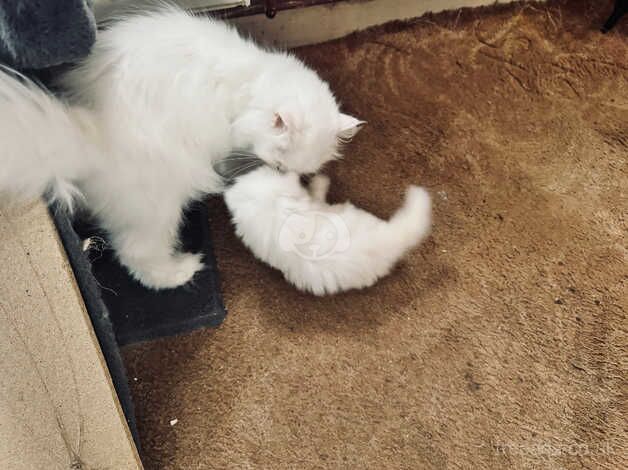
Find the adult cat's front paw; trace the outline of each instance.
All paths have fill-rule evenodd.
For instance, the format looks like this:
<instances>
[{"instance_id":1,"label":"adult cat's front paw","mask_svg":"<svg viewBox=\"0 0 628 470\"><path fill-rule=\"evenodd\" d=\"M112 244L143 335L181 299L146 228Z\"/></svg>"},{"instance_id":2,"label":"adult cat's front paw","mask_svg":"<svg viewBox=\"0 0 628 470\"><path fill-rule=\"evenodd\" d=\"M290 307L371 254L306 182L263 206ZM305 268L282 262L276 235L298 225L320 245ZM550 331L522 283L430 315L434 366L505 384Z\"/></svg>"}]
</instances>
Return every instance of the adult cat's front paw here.
<instances>
[{"instance_id":1,"label":"adult cat's front paw","mask_svg":"<svg viewBox=\"0 0 628 470\"><path fill-rule=\"evenodd\" d=\"M140 265L135 265L131 271L132 276L148 288L159 289L175 288L185 284L191 280L197 272L203 269L200 254L183 253L174 255L163 261L157 262L152 260L144 266Z\"/></svg>"}]
</instances>

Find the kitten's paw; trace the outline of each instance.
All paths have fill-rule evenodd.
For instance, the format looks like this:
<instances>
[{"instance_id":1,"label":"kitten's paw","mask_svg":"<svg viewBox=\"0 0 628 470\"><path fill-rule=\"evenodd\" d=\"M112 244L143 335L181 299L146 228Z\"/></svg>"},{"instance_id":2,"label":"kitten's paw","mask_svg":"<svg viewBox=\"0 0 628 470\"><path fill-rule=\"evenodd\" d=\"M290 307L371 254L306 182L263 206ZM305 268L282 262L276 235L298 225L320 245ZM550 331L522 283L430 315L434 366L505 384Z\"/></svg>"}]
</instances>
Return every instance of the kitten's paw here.
<instances>
[{"instance_id":1,"label":"kitten's paw","mask_svg":"<svg viewBox=\"0 0 628 470\"><path fill-rule=\"evenodd\" d=\"M198 271L202 270L204 266L201 261L202 254L183 253L172 256L168 260L156 263L152 263L145 269L134 269L131 274L140 282L147 287L154 289L160 289L175 288L185 284L191 280Z\"/></svg>"},{"instance_id":2,"label":"kitten's paw","mask_svg":"<svg viewBox=\"0 0 628 470\"><path fill-rule=\"evenodd\" d=\"M324 202L327 195L330 184L330 178L327 176L322 174L318 174L313 176L309 184L310 193L312 197L320 201Z\"/></svg>"}]
</instances>

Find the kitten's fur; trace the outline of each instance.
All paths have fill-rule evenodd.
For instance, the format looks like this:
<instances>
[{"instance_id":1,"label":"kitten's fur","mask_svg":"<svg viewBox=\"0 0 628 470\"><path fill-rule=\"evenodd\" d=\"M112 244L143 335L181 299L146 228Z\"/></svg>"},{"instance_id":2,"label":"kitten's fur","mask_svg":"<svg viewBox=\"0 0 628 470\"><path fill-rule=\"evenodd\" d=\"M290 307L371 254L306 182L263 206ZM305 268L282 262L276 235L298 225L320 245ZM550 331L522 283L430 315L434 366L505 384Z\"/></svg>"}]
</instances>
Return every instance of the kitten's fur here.
<instances>
[{"instance_id":1,"label":"kitten's fur","mask_svg":"<svg viewBox=\"0 0 628 470\"><path fill-rule=\"evenodd\" d=\"M239 36L230 26L207 18L193 17L172 6L127 17L100 32L92 54L58 81L66 89L69 106L59 103L28 82L18 83L13 77L0 73L2 145L0 160L0 189L35 196L46 188L68 200L77 187L91 211L107 231L119 259L139 281L152 288L172 288L187 282L202 267L199 255L177 252L177 233L183 206L205 194L223 190L221 182L211 165L234 149L250 150L272 166L302 173L315 172L326 162L339 156L339 143L354 136L362 122L341 112L327 84L297 59L287 54L266 51Z\"/></svg>"},{"instance_id":2,"label":"kitten's fur","mask_svg":"<svg viewBox=\"0 0 628 470\"><path fill-rule=\"evenodd\" d=\"M404 253L416 245L428 234L431 223L431 205L429 196L424 189L415 186L409 187L403 207L387 222L348 203L329 205L325 201L329 180L321 175L314 176L308 190L301 185L298 174L291 172L283 174L268 167L262 167L236 179L234 184L225 191L225 198L238 234L246 245L261 260L280 270L288 280L298 288L318 295L329 294L350 289L368 287L387 274Z\"/></svg>"}]
</instances>

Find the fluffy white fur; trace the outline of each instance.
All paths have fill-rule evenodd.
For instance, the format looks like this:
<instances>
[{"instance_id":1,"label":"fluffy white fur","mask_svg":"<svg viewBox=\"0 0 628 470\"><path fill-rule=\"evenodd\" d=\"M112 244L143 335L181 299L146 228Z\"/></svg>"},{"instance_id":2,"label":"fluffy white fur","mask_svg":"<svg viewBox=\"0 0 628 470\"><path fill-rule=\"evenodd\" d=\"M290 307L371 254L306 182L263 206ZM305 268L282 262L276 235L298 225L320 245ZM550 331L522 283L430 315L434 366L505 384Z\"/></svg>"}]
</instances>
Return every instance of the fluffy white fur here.
<instances>
[{"instance_id":1,"label":"fluffy white fur","mask_svg":"<svg viewBox=\"0 0 628 470\"><path fill-rule=\"evenodd\" d=\"M414 186L408 188L405 203L389 221L384 221L348 203L329 205L325 201L329 180L322 175L314 176L308 190L301 185L298 174L291 172L283 174L269 167L262 167L238 179L225 193L225 198L238 234L246 245L261 260L280 270L288 281L300 289L320 295L370 286L383 276L387 275L403 254L418 244L428 234L431 223L431 205L429 195L424 189Z\"/></svg>"},{"instance_id":2,"label":"fluffy white fur","mask_svg":"<svg viewBox=\"0 0 628 470\"><path fill-rule=\"evenodd\" d=\"M26 78L14 71L0 66L0 192L22 199L30 199L46 194L53 200L60 200L71 206L78 192L71 182L85 176L91 160L97 152L88 136L92 133L86 111L79 108L71 109L49 95Z\"/></svg>"},{"instance_id":3,"label":"fluffy white fur","mask_svg":"<svg viewBox=\"0 0 628 470\"><path fill-rule=\"evenodd\" d=\"M362 122L341 112L327 84L297 59L285 53L265 51L223 23L206 18L194 17L172 6L125 17L100 32L92 54L58 81L67 91L68 106L59 103L31 84L20 83L5 74L0 77L0 95L4 101L0 113L3 150L0 163L0 189L34 197L49 188L68 200L75 185L81 191L87 205L107 231L119 259L139 281L152 288L171 288L189 281L202 266L198 255L177 252L177 234L183 207L203 194L222 191L221 181L211 166L234 149L250 150L272 166L302 173L315 172L326 162L338 156L340 142L352 137Z\"/></svg>"}]
</instances>

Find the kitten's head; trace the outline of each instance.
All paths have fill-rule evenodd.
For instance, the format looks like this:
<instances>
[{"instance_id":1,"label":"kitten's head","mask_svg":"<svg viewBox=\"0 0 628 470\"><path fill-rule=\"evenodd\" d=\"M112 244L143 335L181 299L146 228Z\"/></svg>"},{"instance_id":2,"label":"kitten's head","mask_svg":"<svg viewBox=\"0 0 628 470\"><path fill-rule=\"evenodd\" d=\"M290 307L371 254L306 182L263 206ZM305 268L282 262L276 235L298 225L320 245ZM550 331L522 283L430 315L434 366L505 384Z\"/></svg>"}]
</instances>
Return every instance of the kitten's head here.
<instances>
[{"instance_id":1,"label":"kitten's head","mask_svg":"<svg viewBox=\"0 0 628 470\"><path fill-rule=\"evenodd\" d=\"M272 76L258 78L252 89L253 99L253 106L233 123L232 132L234 146L246 149L254 153L271 166L300 173L316 173L326 162L340 157L341 146L352 138L365 122L340 112L339 107L327 84L299 61L289 56L281 56Z\"/></svg>"}]
</instances>

